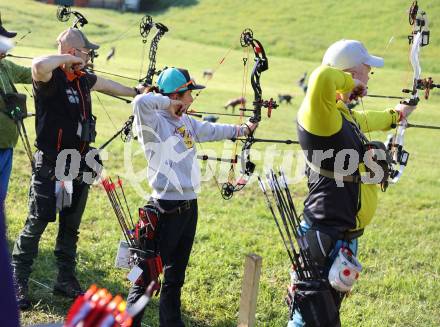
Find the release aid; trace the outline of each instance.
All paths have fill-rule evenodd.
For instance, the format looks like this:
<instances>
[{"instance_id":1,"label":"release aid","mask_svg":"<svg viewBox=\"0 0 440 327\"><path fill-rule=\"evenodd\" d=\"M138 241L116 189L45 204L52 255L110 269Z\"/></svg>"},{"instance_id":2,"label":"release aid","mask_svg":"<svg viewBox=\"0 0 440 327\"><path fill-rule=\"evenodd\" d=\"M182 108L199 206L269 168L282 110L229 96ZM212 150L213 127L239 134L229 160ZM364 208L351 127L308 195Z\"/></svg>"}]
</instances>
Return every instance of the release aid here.
<instances>
[{"instance_id":1,"label":"release aid","mask_svg":"<svg viewBox=\"0 0 440 327\"><path fill-rule=\"evenodd\" d=\"M341 248L338 253L338 255L332 265L328 275L329 282L334 289L341 292L350 292L358 278L360 273L362 270L362 266L357 259L348 248Z\"/></svg>"}]
</instances>

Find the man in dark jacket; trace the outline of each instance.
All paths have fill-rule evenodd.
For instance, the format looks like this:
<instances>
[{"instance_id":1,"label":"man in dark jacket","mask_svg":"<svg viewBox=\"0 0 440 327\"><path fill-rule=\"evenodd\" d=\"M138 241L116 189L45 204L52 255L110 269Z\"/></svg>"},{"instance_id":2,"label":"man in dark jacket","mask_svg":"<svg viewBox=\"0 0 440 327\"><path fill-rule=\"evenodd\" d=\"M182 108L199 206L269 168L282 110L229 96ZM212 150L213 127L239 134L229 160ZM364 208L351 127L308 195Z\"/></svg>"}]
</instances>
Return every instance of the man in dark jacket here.
<instances>
[{"instance_id":1,"label":"man in dark jacket","mask_svg":"<svg viewBox=\"0 0 440 327\"><path fill-rule=\"evenodd\" d=\"M119 96L134 96L143 91L143 87L137 88L127 87L87 72L83 69L90 59L92 54L99 46L90 42L79 29L69 28L58 36L58 54L34 58L32 65L33 89L35 99L36 117L36 139L35 144L38 150L35 154L35 161L30 190L29 212L24 228L18 237L13 252L12 259L18 304L21 310L29 309L30 305L27 286L33 261L37 257L39 240L48 223L56 220L59 211L59 229L54 252L59 272L53 291L73 299L83 292L75 275L77 243L81 218L86 205L90 181L87 177L92 172L85 160L91 152L94 160L96 154L90 146L96 136L95 127L96 117L92 114L91 90ZM72 176L64 173L68 171L72 171Z\"/></svg>"}]
</instances>

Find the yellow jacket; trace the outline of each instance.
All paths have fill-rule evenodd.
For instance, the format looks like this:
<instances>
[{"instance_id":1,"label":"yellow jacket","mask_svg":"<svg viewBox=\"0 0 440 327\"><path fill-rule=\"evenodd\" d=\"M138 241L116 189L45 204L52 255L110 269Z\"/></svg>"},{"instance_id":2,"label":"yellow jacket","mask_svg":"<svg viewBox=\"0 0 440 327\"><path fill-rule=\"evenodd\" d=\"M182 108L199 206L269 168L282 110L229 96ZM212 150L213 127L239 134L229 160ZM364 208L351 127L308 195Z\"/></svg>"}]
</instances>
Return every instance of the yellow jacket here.
<instances>
[{"instance_id":1,"label":"yellow jacket","mask_svg":"<svg viewBox=\"0 0 440 327\"><path fill-rule=\"evenodd\" d=\"M351 74L342 71L328 66L320 66L311 74L307 92L297 116L299 138L303 150L325 150L330 147L338 149L352 148L349 144L353 144L354 149L361 151L359 140L352 128L346 126L356 124L363 133L379 130L384 131L391 129L397 122L397 113L392 109L381 111L363 111L349 110L342 101L336 101L336 93L346 93L351 91L355 85ZM321 181L313 185L309 184L309 195L305 202L305 214L319 224L323 223L330 227L334 225L342 231L362 229L371 221L377 206L377 200L378 186L373 184L362 184L344 183L344 190L334 189L334 182L328 181L326 177L320 176ZM359 165L359 173L365 172L365 167L362 161ZM339 194L332 200L332 192Z\"/></svg>"}]
</instances>

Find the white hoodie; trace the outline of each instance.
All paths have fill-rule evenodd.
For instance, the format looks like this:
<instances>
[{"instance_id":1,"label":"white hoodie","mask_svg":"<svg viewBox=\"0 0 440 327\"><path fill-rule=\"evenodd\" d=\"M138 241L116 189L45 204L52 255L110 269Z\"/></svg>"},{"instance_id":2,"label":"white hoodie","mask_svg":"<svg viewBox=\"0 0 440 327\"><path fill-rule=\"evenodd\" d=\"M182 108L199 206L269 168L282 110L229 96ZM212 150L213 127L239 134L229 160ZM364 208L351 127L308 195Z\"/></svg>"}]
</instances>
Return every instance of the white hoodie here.
<instances>
[{"instance_id":1,"label":"white hoodie","mask_svg":"<svg viewBox=\"0 0 440 327\"><path fill-rule=\"evenodd\" d=\"M168 200L189 200L197 198L196 193L200 187L200 168L196 154L196 142L205 142L222 140L242 136L245 128L234 125L198 121L188 115L184 115L179 119L173 118L167 110L170 104L170 98L159 94L149 93L136 96L133 102L134 126L138 139L142 146L149 164L147 176L153 191L152 198Z\"/></svg>"}]
</instances>

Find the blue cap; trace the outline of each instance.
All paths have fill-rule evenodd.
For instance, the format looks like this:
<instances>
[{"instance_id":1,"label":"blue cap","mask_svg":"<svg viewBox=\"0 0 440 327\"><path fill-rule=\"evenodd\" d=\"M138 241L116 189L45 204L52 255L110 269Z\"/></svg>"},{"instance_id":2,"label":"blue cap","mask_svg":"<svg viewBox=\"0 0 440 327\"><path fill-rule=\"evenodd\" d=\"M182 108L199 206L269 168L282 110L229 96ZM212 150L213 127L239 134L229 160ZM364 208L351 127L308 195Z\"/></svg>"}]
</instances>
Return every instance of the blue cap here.
<instances>
[{"instance_id":1,"label":"blue cap","mask_svg":"<svg viewBox=\"0 0 440 327\"><path fill-rule=\"evenodd\" d=\"M188 90L203 89L205 88L205 86L199 85L190 77L188 70L179 68L168 68L163 70L159 76L157 81L157 85L161 93L166 94L178 93L183 92Z\"/></svg>"}]
</instances>

